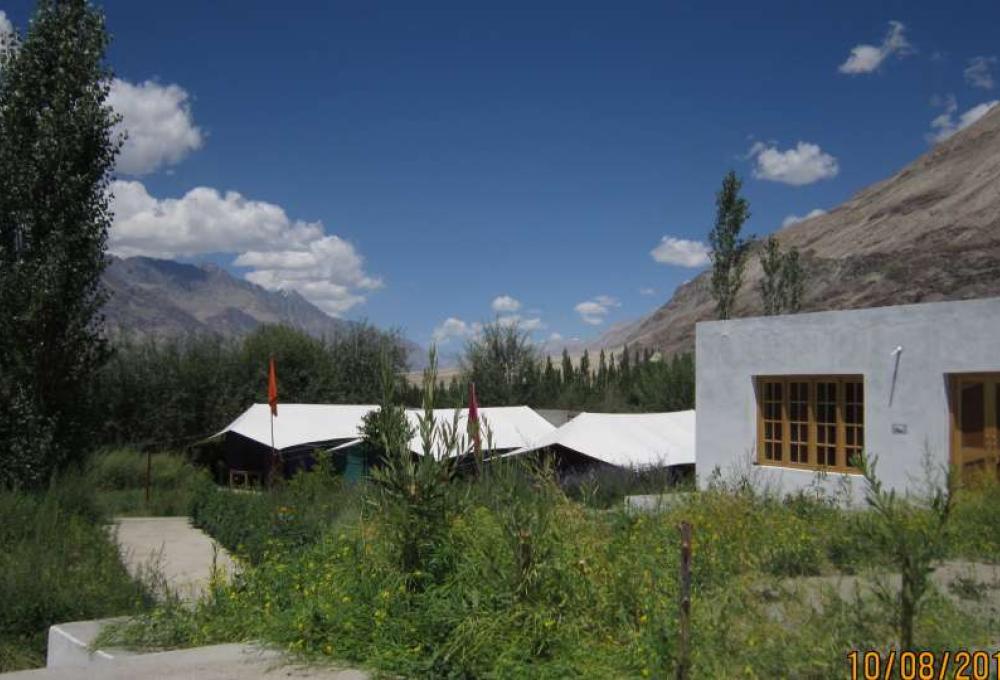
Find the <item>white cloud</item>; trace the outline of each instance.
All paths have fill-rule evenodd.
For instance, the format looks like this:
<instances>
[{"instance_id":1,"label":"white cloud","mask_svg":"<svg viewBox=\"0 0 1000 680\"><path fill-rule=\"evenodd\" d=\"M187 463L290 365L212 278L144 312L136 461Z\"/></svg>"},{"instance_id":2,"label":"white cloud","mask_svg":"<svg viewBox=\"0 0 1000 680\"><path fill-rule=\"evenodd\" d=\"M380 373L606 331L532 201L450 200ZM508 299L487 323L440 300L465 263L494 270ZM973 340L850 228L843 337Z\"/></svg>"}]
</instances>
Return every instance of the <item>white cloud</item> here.
<instances>
[{"instance_id":1,"label":"white cloud","mask_svg":"<svg viewBox=\"0 0 1000 680\"><path fill-rule=\"evenodd\" d=\"M447 344L453 339L458 339L463 340L475 337L482 331L482 326L479 322L468 323L456 317L449 317L435 328L432 334L435 343L441 345Z\"/></svg>"},{"instance_id":2,"label":"white cloud","mask_svg":"<svg viewBox=\"0 0 1000 680\"><path fill-rule=\"evenodd\" d=\"M111 83L107 102L123 117L116 131L127 131L127 137L117 161L116 169L120 173L137 176L151 173L165 166L177 164L191 152L200 148L203 142L202 132L194 123L189 102L189 94L176 84L163 85L150 80L137 84L116 78Z\"/></svg>"},{"instance_id":3,"label":"white cloud","mask_svg":"<svg viewBox=\"0 0 1000 680\"><path fill-rule=\"evenodd\" d=\"M456 317L449 317L435 328L432 334L434 340L437 344L444 345L455 339L467 340L478 337L483 330L484 324L480 322L468 322ZM518 330L527 333L532 333L546 329L547 326L541 317L535 314L538 310L529 310L530 316L525 316L514 311L498 314L493 322L501 326L517 326ZM504 295L497 298L493 301L492 308L496 313L505 309L518 310L522 306L520 302L509 296Z\"/></svg>"},{"instance_id":4,"label":"white cloud","mask_svg":"<svg viewBox=\"0 0 1000 680\"><path fill-rule=\"evenodd\" d=\"M497 297L492 301L491 305L494 312L503 313L508 313L517 312L521 307L521 302L514 298L508 295L502 295Z\"/></svg>"},{"instance_id":5,"label":"white cloud","mask_svg":"<svg viewBox=\"0 0 1000 680\"><path fill-rule=\"evenodd\" d=\"M654 260L661 263L686 267L699 267L709 263L709 249L703 242L678 238L668 236L664 236L661 241L650 253Z\"/></svg>"},{"instance_id":6,"label":"white cloud","mask_svg":"<svg viewBox=\"0 0 1000 680\"><path fill-rule=\"evenodd\" d=\"M838 70L843 73L852 75L870 73L878 69L888 57L894 54L900 57L910 54L914 51L905 35L905 25L898 21L890 21L888 32L880 45L860 44L851 49L850 56L839 66Z\"/></svg>"},{"instance_id":7,"label":"white cloud","mask_svg":"<svg viewBox=\"0 0 1000 680\"><path fill-rule=\"evenodd\" d=\"M932 131L926 135L929 143L939 143L949 138L956 133L978 121L1000 102L1000 100L995 100L982 103L967 110L956 118L958 107L956 99L953 95L949 95L944 102L945 112L941 114L931 121Z\"/></svg>"},{"instance_id":8,"label":"white cloud","mask_svg":"<svg viewBox=\"0 0 1000 680\"><path fill-rule=\"evenodd\" d=\"M564 338L560 333L556 332L552 332L548 337L547 342L551 342L550 343L562 341Z\"/></svg>"},{"instance_id":9,"label":"white cloud","mask_svg":"<svg viewBox=\"0 0 1000 680\"><path fill-rule=\"evenodd\" d=\"M787 227L805 220L820 216L826 214L825 210L817 208L809 212L805 216L789 215L782 221L782 227Z\"/></svg>"},{"instance_id":10,"label":"white cloud","mask_svg":"<svg viewBox=\"0 0 1000 680\"><path fill-rule=\"evenodd\" d=\"M839 172L839 166L836 158L825 152L816 144L799 141L795 147L782 151L773 144L769 145L759 141L753 145L748 154L748 158L755 158L753 173L756 178L798 186L810 184L821 180L835 177Z\"/></svg>"},{"instance_id":11,"label":"white cloud","mask_svg":"<svg viewBox=\"0 0 1000 680\"><path fill-rule=\"evenodd\" d=\"M592 325L599 325L603 324L612 308L620 306L620 302L615 298L605 295L600 295L591 299L578 303L573 309L580 315L583 322Z\"/></svg>"},{"instance_id":12,"label":"white cloud","mask_svg":"<svg viewBox=\"0 0 1000 680\"><path fill-rule=\"evenodd\" d=\"M656 289L649 287L643 287L638 290L640 295L647 296L652 296L656 294Z\"/></svg>"},{"instance_id":13,"label":"white cloud","mask_svg":"<svg viewBox=\"0 0 1000 680\"><path fill-rule=\"evenodd\" d=\"M309 243L305 250L261 251L250 251L239 255L234 262L235 266L252 268L245 279L271 290L295 290L328 313L336 316L365 301L362 292L376 290L383 286L381 279L368 276L364 270L364 261L353 245L335 235L327 235Z\"/></svg>"},{"instance_id":14,"label":"white cloud","mask_svg":"<svg viewBox=\"0 0 1000 680\"><path fill-rule=\"evenodd\" d=\"M507 326L517 326L519 330L530 333L536 331L544 329L546 326L540 317L523 317L517 314L510 314L497 317L497 323Z\"/></svg>"},{"instance_id":15,"label":"white cloud","mask_svg":"<svg viewBox=\"0 0 1000 680\"><path fill-rule=\"evenodd\" d=\"M998 58L995 56L988 57L984 56L978 56L970 59L969 64L964 71L964 76L966 81L970 86L988 90L995 88L995 82L991 68L998 63Z\"/></svg>"},{"instance_id":16,"label":"white cloud","mask_svg":"<svg viewBox=\"0 0 1000 680\"><path fill-rule=\"evenodd\" d=\"M115 221L111 231L109 246L111 251L122 256L141 255L168 258L218 252L243 252L253 250L299 250L324 235L323 224L315 222L292 221L281 207L267 202L251 200L234 191L223 194L214 188L196 187L180 198L159 199L151 196L141 182L119 180L112 183L114 199Z\"/></svg>"},{"instance_id":17,"label":"white cloud","mask_svg":"<svg viewBox=\"0 0 1000 680\"><path fill-rule=\"evenodd\" d=\"M267 202L250 200L233 191L223 194L212 188L197 187L178 199L159 199L151 196L141 182L119 180L112 183L115 217L109 238L109 251L123 257L139 255L163 258L171 258L221 252L238 254L233 265L252 269L246 275L247 280L269 289L295 290L328 314L339 315L365 301L365 293L382 287L382 281L365 273L363 258L351 243L333 234L326 234L321 222L292 221L281 207Z\"/></svg>"}]
</instances>

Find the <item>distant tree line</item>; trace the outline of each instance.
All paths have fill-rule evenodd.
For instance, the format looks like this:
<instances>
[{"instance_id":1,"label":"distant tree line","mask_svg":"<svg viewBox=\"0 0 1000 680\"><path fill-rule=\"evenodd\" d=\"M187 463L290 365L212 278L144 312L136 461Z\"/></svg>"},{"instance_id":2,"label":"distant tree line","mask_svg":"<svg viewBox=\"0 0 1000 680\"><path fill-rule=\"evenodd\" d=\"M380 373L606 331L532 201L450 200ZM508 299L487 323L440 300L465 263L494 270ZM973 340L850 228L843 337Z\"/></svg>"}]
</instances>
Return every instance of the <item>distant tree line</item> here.
<instances>
[{"instance_id":1,"label":"distant tree line","mask_svg":"<svg viewBox=\"0 0 1000 680\"><path fill-rule=\"evenodd\" d=\"M461 407L467 403L469 382L475 383L480 405L527 405L537 408L552 408L609 412L671 411L694 408L694 361L691 353L662 357L651 349L625 346L617 352L600 350L595 357L586 349L575 363L565 348L558 362L540 352L531 342L529 336L515 325L495 323L485 326L481 335L467 344L460 364L461 374L438 386L439 402ZM405 395L407 404L419 405L420 389L410 385Z\"/></svg>"},{"instance_id":2,"label":"distant tree line","mask_svg":"<svg viewBox=\"0 0 1000 680\"><path fill-rule=\"evenodd\" d=\"M275 356L280 403L377 403L381 395L380 366L382 354L401 382L407 368L405 349L398 333L382 331L368 324L357 324L331 338L321 340L285 326L265 325L239 341L206 335L174 339L117 341L109 362L96 374L90 398L100 407L95 419L99 444L128 443L152 447L182 447L221 429L250 405L266 401L268 358Z\"/></svg>"}]
</instances>

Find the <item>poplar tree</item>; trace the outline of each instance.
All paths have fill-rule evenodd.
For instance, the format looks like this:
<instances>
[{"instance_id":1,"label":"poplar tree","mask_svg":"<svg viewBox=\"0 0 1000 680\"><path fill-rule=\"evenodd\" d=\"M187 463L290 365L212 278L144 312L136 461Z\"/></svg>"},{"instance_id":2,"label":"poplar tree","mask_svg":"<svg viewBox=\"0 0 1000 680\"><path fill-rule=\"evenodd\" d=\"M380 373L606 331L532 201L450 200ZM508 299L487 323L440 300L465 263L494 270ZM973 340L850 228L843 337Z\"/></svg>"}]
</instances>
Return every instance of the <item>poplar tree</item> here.
<instances>
[{"instance_id":1,"label":"poplar tree","mask_svg":"<svg viewBox=\"0 0 1000 680\"><path fill-rule=\"evenodd\" d=\"M742 285L748 250L752 240L741 236L742 226L750 218L749 204L746 199L740 196L742 182L733 171L729 170L716 197L716 217L715 224L709 235L710 257L712 263L711 290L716 303L716 310L719 319L727 319L731 317L737 294Z\"/></svg>"},{"instance_id":2,"label":"poplar tree","mask_svg":"<svg viewBox=\"0 0 1000 680\"><path fill-rule=\"evenodd\" d=\"M93 419L88 417L88 384L109 355L99 312L106 298L101 286L107 236L111 221L109 182L121 141L112 133L117 118L106 102L111 75L103 60L109 40L102 13L84 0L41 0L27 34L0 58L0 341L0 399L6 412L0 420L0 440L3 444L0 484L38 484L57 468L85 453Z\"/></svg>"},{"instance_id":3,"label":"poplar tree","mask_svg":"<svg viewBox=\"0 0 1000 680\"><path fill-rule=\"evenodd\" d=\"M544 397L547 403L554 402L558 395L559 391L559 375L554 367L551 356L546 356L546 359L542 381Z\"/></svg>"},{"instance_id":4,"label":"poplar tree","mask_svg":"<svg viewBox=\"0 0 1000 680\"><path fill-rule=\"evenodd\" d=\"M561 369L562 383L564 387L571 385L574 381L574 369L567 349L565 347L562 354Z\"/></svg>"},{"instance_id":5,"label":"poplar tree","mask_svg":"<svg viewBox=\"0 0 1000 680\"><path fill-rule=\"evenodd\" d=\"M791 248L784 256L781 267L781 294L784 311L788 313L798 313L801 309L802 298L804 294L805 274L801 262L799 251L795 248Z\"/></svg>"},{"instance_id":6,"label":"poplar tree","mask_svg":"<svg viewBox=\"0 0 1000 680\"><path fill-rule=\"evenodd\" d=\"M603 390L607 387L607 377L608 373L607 366L607 359L603 347L600 351L599 358L596 381L598 389Z\"/></svg>"},{"instance_id":7,"label":"poplar tree","mask_svg":"<svg viewBox=\"0 0 1000 680\"><path fill-rule=\"evenodd\" d=\"M802 267L798 250L793 248L783 253L775 237L769 236L759 256L764 276L758 284L765 316L786 313L797 313L801 307L801 301L804 291L804 271Z\"/></svg>"},{"instance_id":8,"label":"poplar tree","mask_svg":"<svg viewBox=\"0 0 1000 680\"><path fill-rule=\"evenodd\" d=\"M627 343L623 348L621 359L619 363L619 378L623 387L627 387L631 378L630 353Z\"/></svg>"},{"instance_id":9,"label":"poplar tree","mask_svg":"<svg viewBox=\"0 0 1000 680\"><path fill-rule=\"evenodd\" d=\"M758 285L758 289L761 297L764 315L773 315L781 313L782 305L782 275L784 260L777 239L772 235L767 238L761 250L760 257L760 263L762 268L763 276Z\"/></svg>"}]
</instances>

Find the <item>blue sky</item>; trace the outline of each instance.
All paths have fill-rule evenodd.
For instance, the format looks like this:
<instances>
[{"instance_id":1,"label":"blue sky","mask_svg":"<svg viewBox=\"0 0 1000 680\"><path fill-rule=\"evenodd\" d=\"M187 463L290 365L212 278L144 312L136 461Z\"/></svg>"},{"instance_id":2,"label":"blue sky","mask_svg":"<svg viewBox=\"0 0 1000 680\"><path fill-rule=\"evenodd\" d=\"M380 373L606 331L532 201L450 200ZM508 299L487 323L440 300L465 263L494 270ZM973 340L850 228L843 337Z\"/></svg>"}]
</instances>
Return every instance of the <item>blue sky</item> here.
<instances>
[{"instance_id":1,"label":"blue sky","mask_svg":"<svg viewBox=\"0 0 1000 680\"><path fill-rule=\"evenodd\" d=\"M753 214L748 230L761 236L778 228L786 217L834 207L871 182L884 178L930 147L929 136L948 134L999 98L1000 4L993 0L951 6L944 2L630 3L622 10L611 4L474 3L434 4L355 2L142 2L111 0L103 3L114 39L108 58L119 80L114 95L132 134L116 188L119 215L111 245L117 252L216 261L264 285L294 287L332 313L401 328L424 345L435 335L450 348L498 310L527 324L538 340L594 336L616 321L638 317L663 303L676 286L699 272L716 189L728 168L742 174ZM23 29L33 3L0 1L6 19Z\"/></svg>"}]
</instances>

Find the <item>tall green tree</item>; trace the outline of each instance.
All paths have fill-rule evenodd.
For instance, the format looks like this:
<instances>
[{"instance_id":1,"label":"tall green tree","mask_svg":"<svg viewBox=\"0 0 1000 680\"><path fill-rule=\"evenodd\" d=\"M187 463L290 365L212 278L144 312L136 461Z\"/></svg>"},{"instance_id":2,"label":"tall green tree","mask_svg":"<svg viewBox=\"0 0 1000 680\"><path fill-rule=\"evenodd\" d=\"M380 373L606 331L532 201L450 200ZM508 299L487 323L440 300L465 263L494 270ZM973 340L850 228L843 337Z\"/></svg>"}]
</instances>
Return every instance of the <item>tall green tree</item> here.
<instances>
[{"instance_id":1,"label":"tall green tree","mask_svg":"<svg viewBox=\"0 0 1000 680\"><path fill-rule=\"evenodd\" d=\"M589 389L591 381L591 368L590 364L589 351L585 349L579 363L579 381L584 390Z\"/></svg>"},{"instance_id":2,"label":"tall green tree","mask_svg":"<svg viewBox=\"0 0 1000 680\"><path fill-rule=\"evenodd\" d=\"M748 251L752 240L741 235L742 227L750 217L749 202L740 195L742 183L735 173L731 170L725 177L716 198L716 215L715 224L709 235L710 257L712 263L711 290L715 300L718 318L727 319L731 317L737 294L742 285Z\"/></svg>"},{"instance_id":3,"label":"tall green tree","mask_svg":"<svg viewBox=\"0 0 1000 680\"><path fill-rule=\"evenodd\" d=\"M798 250L793 248L783 253L774 235L768 237L760 253L760 260L764 276L758 284L765 316L786 313L797 313L801 308L801 302L804 291L805 276Z\"/></svg>"},{"instance_id":4,"label":"tall green tree","mask_svg":"<svg viewBox=\"0 0 1000 680\"><path fill-rule=\"evenodd\" d=\"M532 395L538 373L539 356L527 333L521 330L518 325L498 322L485 325L479 337L468 342L460 364L465 382L475 382L477 389L477 397L483 405L511 405L527 403Z\"/></svg>"},{"instance_id":5,"label":"tall green tree","mask_svg":"<svg viewBox=\"0 0 1000 680\"><path fill-rule=\"evenodd\" d=\"M631 380L631 366L630 353L627 343L623 348L621 358L619 364L619 381L624 388L627 388Z\"/></svg>"},{"instance_id":6,"label":"tall green tree","mask_svg":"<svg viewBox=\"0 0 1000 680\"><path fill-rule=\"evenodd\" d=\"M796 248L792 248L783 256L781 271L781 293L783 309L787 313L796 313L801 310L802 298L804 294L805 272L802 266L799 252Z\"/></svg>"},{"instance_id":7,"label":"tall green tree","mask_svg":"<svg viewBox=\"0 0 1000 680\"><path fill-rule=\"evenodd\" d=\"M760 253L760 259L763 275L757 286L760 293L764 315L773 315L781 313L782 307L782 271L784 259L777 239L771 234L764 243Z\"/></svg>"},{"instance_id":8,"label":"tall green tree","mask_svg":"<svg viewBox=\"0 0 1000 680\"><path fill-rule=\"evenodd\" d=\"M559 394L560 386L560 377L558 372L554 367L551 356L546 356L545 366L542 378L542 397L545 403L549 404L553 403Z\"/></svg>"},{"instance_id":9,"label":"tall green tree","mask_svg":"<svg viewBox=\"0 0 1000 680\"><path fill-rule=\"evenodd\" d=\"M565 347L562 352L561 363L561 371L562 383L564 387L571 385L575 383L574 372L574 368L568 351Z\"/></svg>"},{"instance_id":10,"label":"tall green tree","mask_svg":"<svg viewBox=\"0 0 1000 680\"><path fill-rule=\"evenodd\" d=\"M108 348L101 334L100 310L105 298L100 281L105 265L105 248L111 220L109 182L121 141L112 131L118 119L106 102L111 73L103 63L108 40L103 14L84 0L40 0L34 19L20 44L0 59L0 251L0 401L9 406L0 424L0 440L4 441L5 464L0 466L0 483L40 483L51 472L86 451L93 418L88 417L87 383L108 357ZM39 430L28 442L14 439L23 422Z\"/></svg>"}]
</instances>

